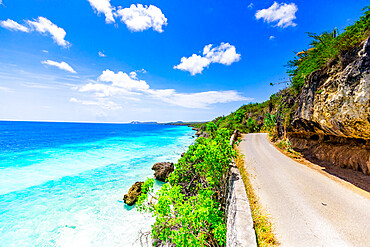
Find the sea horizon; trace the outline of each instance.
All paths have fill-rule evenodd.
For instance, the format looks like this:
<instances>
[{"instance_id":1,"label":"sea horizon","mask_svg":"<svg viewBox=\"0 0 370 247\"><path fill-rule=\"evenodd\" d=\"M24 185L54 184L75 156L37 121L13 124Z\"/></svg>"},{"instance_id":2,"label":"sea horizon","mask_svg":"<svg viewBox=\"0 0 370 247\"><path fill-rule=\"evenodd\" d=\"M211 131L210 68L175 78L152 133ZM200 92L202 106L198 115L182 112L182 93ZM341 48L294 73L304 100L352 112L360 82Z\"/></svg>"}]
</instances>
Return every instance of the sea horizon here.
<instances>
[{"instance_id":1,"label":"sea horizon","mask_svg":"<svg viewBox=\"0 0 370 247\"><path fill-rule=\"evenodd\" d=\"M57 123L90 123L95 124L93 123L100 124L136 124L132 122L136 122L143 123L162 124L168 124L180 122L185 123L192 123L197 122L195 123L202 122L207 122L205 121L188 121L176 120L168 122L158 122L153 120L153 121L147 120L149 121L142 121L134 120L127 122L108 122L88 121L78 121L58 120L27 120L7 119L0 119L0 122L38 122Z\"/></svg>"}]
</instances>

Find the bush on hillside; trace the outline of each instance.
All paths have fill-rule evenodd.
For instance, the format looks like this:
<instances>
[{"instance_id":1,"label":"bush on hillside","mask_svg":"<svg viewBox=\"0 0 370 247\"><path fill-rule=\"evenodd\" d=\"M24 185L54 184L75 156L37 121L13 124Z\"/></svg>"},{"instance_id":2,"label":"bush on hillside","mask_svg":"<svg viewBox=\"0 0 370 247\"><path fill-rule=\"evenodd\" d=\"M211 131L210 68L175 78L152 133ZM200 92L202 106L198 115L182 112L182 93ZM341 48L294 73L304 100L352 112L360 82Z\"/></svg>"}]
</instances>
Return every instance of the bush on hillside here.
<instances>
[{"instance_id":1,"label":"bush on hillside","mask_svg":"<svg viewBox=\"0 0 370 247\"><path fill-rule=\"evenodd\" d=\"M299 92L310 74L315 71L324 68L329 63L338 60L339 56L359 45L364 40L370 36L370 6L363 9L364 13L359 20L352 25L347 27L343 33L339 34L338 29L335 29L331 32L325 32L319 35L314 33L308 33L308 36L313 39L310 44L310 49L297 53L294 59L288 62L287 67L289 68L287 72L292 77L292 86Z\"/></svg>"},{"instance_id":2,"label":"bush on hillside","mask_svg":"<svg viewBox=\"0 0 370 247\"><path fill-rule=\"evenodd\" d=\"M213 132L212 138L205 138L201 137L196 140L194 145L190 146L188 150L175 166L174 172L169 176L167 184L163 185L156 195L153 196L153 180L149 179L145 182L142 188L143 192L138 201L138 210L151 212L156 220L152 228L152 238L158 243L171 243L177 246L224 246L226 241L226 221L225 216L227 184L229 173L229 164L236 153L230 145L229 140L231 132L226 129L218 129ZM151 199L151 194L154 199Z\"/></svg>"}]
</instances>

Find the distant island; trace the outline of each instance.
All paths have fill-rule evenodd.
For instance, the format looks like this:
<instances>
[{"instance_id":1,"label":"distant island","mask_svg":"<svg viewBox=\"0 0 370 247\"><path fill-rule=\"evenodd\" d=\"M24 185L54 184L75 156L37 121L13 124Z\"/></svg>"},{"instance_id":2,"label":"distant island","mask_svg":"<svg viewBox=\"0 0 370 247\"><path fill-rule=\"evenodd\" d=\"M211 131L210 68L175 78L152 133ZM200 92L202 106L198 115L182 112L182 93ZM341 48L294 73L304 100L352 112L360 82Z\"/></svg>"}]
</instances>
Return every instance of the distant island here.
<instances>
[{"instance_id":1,"label":"distant island","mask_svg":"<svg viewBox=\"0 0 370 247\"><path fill-rule=\"evenodd\" d=\"M129 123L132 124L158 124L158 122L143 122L137 121L133 121Z\"/></svg>"}]
</instances>

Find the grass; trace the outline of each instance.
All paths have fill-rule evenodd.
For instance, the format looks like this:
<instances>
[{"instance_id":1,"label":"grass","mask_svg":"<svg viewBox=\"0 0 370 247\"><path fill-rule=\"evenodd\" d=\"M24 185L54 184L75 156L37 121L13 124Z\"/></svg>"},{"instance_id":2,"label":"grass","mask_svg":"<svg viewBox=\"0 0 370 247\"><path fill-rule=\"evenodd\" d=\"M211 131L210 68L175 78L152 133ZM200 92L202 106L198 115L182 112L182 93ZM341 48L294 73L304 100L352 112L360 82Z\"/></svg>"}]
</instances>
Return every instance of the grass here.
<instances>
[{"instance_id":1,"label":"grass","mask_svg":"<svg viewBox=\"0 0 370 247\"><path fill-rule=\"evenodd\" d=\"M244 165L244 156L238 152L238 157L234 160L241 174L249 201L257 239L257 245L261 247L278 246L279 244L274 234L273 230L273 226L272 222L270 218L265 212L259 202L258 197L254 192L252 185L250 181L250 175L247 171Z\"/></svg>"},{"instance_id":2,"label":"grass","mask_svg":"<svg viewBox=\"0 0 370 247\"><path fill-rule=\"evenodd\" d=\"M294 150L293 149L289 141L290 140L284 139L280 140L279 140L275 142L274 141L275 146L282 152L292 158L298 160L303 158L303 155L300 153Z\"/></svg>"}]
</instances>

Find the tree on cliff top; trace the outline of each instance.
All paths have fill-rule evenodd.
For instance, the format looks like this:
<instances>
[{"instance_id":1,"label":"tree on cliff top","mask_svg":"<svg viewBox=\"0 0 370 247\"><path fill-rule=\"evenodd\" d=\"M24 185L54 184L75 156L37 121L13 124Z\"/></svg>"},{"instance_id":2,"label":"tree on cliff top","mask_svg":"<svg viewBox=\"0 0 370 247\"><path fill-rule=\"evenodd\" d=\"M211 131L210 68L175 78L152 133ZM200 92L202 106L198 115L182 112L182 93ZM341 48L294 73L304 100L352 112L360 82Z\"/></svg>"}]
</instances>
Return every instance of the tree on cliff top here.
<instances>
[{"instance_id":1,"label":"tree on cliff top","mask_svg":"<svg viewBox=\"0 0 370 247\"><path fill-rule=\"evenodd\" d=\"M310 49L297 53L295 58L289 61L287 65L288 69L287 73L292 77L292 84L296 91L300 91L306 80L311 73L317 70L324 68L327 64L338 60L339 56L359 45L362 41L368 38L370 34L370 6L363 8L364 14L354 24L345 28L345 31L341 35L336 28L331 32L325 32L319 35L314 33L308 33L308 36L313 39L310 45Z\"/></svg>"}]
</instances>

